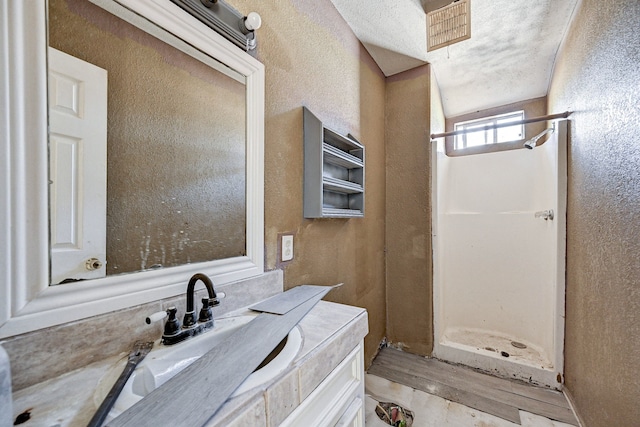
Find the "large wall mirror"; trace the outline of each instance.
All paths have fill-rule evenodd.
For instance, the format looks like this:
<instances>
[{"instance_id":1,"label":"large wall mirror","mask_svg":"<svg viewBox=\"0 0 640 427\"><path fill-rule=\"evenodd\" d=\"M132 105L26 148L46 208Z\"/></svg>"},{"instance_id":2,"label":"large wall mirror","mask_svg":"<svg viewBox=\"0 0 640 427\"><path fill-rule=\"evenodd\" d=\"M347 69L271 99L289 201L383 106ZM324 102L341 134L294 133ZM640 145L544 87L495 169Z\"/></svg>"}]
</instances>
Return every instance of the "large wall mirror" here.
<instances>
[{"instance_id":1,"label":"large wall mirror","mask_svg":"<svg viewBox=\"0 0 640 427\"><path fill-rule=\"evenodd\" d=\"M186 53L171 45L182 45L179 40L167 33L161 40L86 0L48 0L48 23L50 195L51 283L55 284L246 255L245 162L246 100L244 75L218 72L224 66L197 52Z\"/></svg>"},{"instance_id":2,"label":"large wall mirror","mask_svg":"<svg viewBox=\"0 0 640 427\"><path fill-rule=\"evenodd\" d=\"M1 284L6 303L0 309L0 338L183 293L190 274L205 271L218 285L263 273L263 158L264 66L167 0L43 0L29 3L29 9L11 4L0 11L4 35L16 46L1 58L8 77L8 112L2 118L11 133L5 145L8 184L1 189L0 196L9 202L1 213L3 245L0 267L6 267L6 281ZM23 97L29 100L16 110L15 101Z\"/></svg>"}]
</instances>

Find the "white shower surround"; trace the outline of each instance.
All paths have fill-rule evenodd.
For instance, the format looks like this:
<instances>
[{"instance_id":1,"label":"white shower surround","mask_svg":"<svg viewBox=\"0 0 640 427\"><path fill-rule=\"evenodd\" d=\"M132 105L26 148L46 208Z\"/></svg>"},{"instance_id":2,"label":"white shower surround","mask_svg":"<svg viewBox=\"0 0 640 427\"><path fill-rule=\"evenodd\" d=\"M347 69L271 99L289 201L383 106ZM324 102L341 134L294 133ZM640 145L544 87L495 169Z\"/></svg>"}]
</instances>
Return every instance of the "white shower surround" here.
<instances>
[{"instance_id":1,"label":"white shower surround","mask_svg":"<svg viewBox=\"0 0 640 427\"><path fill-rule=\"evenodd\" d=\"M434 332L434 356L440 359L463 364L506 377L519 379L554 388L561 389L563 370L566 207L566 147L567 121L556 122L556 130L546 143L532 151L523 149L452 158L444 155L442 141L434 145L433 160ZM534 218L535 212L552 208L556 214L553 222ZM511 346L511 340L528 345L524 350ZM502 356L501 351L509 352L509 357Z\"/></svg>"}]
</instances>

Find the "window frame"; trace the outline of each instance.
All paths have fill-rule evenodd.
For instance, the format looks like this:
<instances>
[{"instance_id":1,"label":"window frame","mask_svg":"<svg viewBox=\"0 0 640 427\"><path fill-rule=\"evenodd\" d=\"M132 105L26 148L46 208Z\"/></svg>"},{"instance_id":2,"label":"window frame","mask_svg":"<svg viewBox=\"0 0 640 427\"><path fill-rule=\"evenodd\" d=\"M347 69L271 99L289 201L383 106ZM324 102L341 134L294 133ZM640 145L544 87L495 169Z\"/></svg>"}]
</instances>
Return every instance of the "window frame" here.
<instances>
[{"instance_id":1,"label":"window frame","mask_svg":"<svg viewBox=\"0 0 640 427\"><path fill-rule=\"evenodd\" d=\"M493 143L463 148L455 148L455 144L456 136L447 136L445 139L444 149L445 153L448 157L457 157L488 153L494 153L500 151L504 151L521 149L523 144L531 130L528 125L522 123L523 129L522 138L518 140L497 143ZM447 119L447 130L454 130L456 125L463 123L478 123L495 118L499 118L523 111L522 119L526 121L528 109L520 104L511 109L500 109L505 113L494 114L477 117L467 120L453 121L470 115L468 115Z\"/></svg>"},{"instance_id":2,"label":"window frame","mask_svg":"<svg viewBox=\"0 0 640 427\"><path fill-rule=\"evenodd\" d=\"M465 133L454 137L453 151L465 150L470 148L487 146L494 144L504 144L522 141L525 139L525 127L523 123L518 124L514 124L513 127L519 126L521 138L502 141L498 140L499 134L499 130L511 129L511 125L501 128L494 127L483 131L485 135L485 143L468 146L467 136L472 133L480 133L481 131ZM522 122L525 118L525 114L524 110L517 110L509 112L460 122L453 123L454 131L471 129L477 127L494 126L505 120L514 118L513 122ZM491 138L487 138L490 134Z\"/></svg>"}]
</instances>

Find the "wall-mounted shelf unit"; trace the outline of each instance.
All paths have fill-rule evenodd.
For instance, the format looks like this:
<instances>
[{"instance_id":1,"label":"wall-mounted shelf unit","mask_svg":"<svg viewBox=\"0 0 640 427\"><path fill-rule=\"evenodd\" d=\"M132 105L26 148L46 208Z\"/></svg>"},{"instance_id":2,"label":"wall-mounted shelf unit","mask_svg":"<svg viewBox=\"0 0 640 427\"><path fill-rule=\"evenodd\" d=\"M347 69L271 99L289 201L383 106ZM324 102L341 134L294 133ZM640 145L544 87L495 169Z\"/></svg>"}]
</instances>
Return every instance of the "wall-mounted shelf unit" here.
<instances>
[{"instance_id":1,"label":"wall-mounted shelf unit","mask_svg":"<svg viewBox=\"0 0 640 427\"><path fill-rule=\"evenodd\" d=\"M365 147L355 140L351 135L345 136L323 126L322 122L305 107L303 107L304 147L304 218L355 218L364 216Z\"/></svg>"}]
</instances>

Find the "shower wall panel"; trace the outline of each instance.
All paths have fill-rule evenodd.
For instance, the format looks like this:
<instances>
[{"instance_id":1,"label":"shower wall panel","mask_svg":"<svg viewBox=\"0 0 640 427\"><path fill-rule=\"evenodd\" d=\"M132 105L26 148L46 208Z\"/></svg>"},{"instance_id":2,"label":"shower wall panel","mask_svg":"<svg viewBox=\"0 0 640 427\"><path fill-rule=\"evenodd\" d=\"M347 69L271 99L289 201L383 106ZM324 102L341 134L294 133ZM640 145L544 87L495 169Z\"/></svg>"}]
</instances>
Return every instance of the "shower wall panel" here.
<instances>
[{"instance_id":1,"label":"shower wall panel","mask_svg":"<svg viewBox=\"0 0 640 427\"><path fill-rule=\"evenodd\" d=\"M531 369L547 371L536 382L557 386L557 374L562 372L561 344L563 291L564 247L564 159L558 143L558 134L566 135L563 121L549 140L532 151L523 149L460 157L447 157L439 150L437 158L437 219L435 229L435 352L437 356L511 376L529 377ZM536 212L554 209L555 219L536 218ZM512 364L527 366L523 371ZM459 352L474 352L473 357Z\"/></svg>"}]
</instances>

